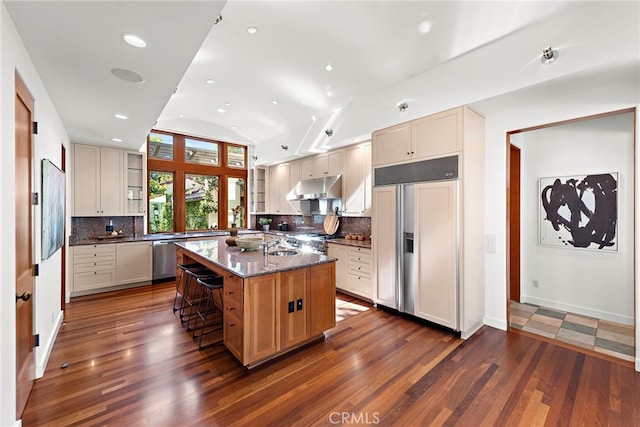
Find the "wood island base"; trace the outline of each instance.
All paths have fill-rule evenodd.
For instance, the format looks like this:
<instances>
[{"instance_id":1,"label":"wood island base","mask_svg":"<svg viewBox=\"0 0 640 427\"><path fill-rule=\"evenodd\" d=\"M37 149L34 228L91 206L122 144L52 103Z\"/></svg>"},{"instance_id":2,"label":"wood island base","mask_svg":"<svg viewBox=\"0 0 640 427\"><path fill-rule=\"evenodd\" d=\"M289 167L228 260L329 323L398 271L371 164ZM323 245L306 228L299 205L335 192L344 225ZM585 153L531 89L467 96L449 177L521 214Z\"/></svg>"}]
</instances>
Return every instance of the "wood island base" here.
<instances>
[{"instance_id":1,"label":"wood island base","mask_svg":"<svg viewBox=\"0 0 640 427\"><path fill-rule=\"evenodd\" d=\"M244 278L232 273L199 254L177 246L177 264L183 264L197 262L224 277L223 294L223 333L224 345L244 366L251 368L307 344L324 339L324 331L335 327L335 261Z\"/></svg>"}]
</instances>

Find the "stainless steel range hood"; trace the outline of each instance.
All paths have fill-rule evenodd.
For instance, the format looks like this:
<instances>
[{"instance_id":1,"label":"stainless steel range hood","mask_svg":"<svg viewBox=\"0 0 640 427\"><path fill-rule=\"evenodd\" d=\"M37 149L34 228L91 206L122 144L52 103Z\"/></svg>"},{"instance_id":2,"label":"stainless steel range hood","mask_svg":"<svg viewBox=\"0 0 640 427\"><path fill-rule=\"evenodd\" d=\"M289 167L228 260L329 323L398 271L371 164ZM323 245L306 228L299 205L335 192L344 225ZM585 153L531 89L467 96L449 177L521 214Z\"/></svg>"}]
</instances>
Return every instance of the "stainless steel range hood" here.
<instances>
[{"instance_id":1,"label":"stainless steel range hood","mask_svg":"<svg viewBox=\"0 0 640 427\"><path fill-rule=\"evenodd\" d=\"M287 200L291 201L302 200L340 199L342 197L341 192L342 183L341 182L341 175L333 176L320 178L308 179L299 181L293 189L287 194Z\"/></svg>"}]
</instances>

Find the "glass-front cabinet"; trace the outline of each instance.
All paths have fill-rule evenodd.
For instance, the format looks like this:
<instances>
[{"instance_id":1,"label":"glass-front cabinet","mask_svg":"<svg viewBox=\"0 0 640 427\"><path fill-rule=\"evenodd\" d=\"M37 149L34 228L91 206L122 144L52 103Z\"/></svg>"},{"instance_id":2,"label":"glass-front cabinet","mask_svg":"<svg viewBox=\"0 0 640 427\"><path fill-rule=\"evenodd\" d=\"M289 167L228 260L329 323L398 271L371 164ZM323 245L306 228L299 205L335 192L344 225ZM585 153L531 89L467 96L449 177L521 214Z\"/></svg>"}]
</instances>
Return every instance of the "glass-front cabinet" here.
<instances>
[{"instance_id":1,"label":"glass-front cabinet","mask_svg":"<svg viewBox=\"0 0 640 427\"><path fill-rule=\"evenodd\" d=\"M249 175L251 195L250 202L251 200L250 211L253 213L266 213L266 184L267 168L265 167L256 166L249 171Z\"/></svg>"},{"instance_id":2,"label":"glass-front cabinet","mask_svg":"<svg viewBox=\"0 0 640 427\"><path fill-rule=\"evenodd\" d=\"M145 195L147 186L146 181L146 174L144 170L146 163L143 153L125 151L126 184L126 192L125 215L141 216L146 214L146 199Z\"/></svg>"}]
</instances>

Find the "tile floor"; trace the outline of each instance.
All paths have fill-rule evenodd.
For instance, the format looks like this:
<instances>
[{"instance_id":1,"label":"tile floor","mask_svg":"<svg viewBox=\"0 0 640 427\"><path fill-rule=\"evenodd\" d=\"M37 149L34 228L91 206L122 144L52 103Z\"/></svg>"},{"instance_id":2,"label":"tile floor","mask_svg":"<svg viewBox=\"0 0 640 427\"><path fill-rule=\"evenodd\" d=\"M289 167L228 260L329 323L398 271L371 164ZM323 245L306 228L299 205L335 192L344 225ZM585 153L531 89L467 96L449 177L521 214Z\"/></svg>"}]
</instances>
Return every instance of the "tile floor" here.
<instances>
[{"instance_id":1,"label":"tile floor","mask_svg":"<svg viewBox=\"0 0 640 427\"><path fill-rule=\"evenodd\" d=\"M510 301L510 323L511 327L523 330L550 338L565 342L629 361L634 361L635 350L634 333L634 327L589 317L524 303Z\"/></svg>"}]
</instances>

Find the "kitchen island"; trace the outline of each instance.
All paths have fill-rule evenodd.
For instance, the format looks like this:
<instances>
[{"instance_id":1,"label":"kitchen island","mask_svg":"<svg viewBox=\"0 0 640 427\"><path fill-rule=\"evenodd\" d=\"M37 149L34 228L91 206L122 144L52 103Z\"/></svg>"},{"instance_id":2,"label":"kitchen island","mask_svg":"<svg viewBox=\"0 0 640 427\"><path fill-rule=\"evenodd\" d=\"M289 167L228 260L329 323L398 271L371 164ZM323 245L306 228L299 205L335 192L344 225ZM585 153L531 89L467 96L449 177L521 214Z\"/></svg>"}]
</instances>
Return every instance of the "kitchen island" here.
<instances>
[{"instance_id":1,"label":"kitchen island","mask_svg":"<svg viewBox=\"0 0 640 427\"><path fill-rule=\"evenodd\" d=\"M313 341L323 339L325 331L335 326L335 259L319 254L299 252L293 255L280 256L269 254L265 256L261 248L257 251L242 251L239 247L225 245L226 237L217 237L210 240L177 243L177 264L200 263L224 278L223 293L223 338L225 346L243 365L250 368ZM269 252L281 251L282 248L272 247Z\"/></svg>"}]
</instances>

